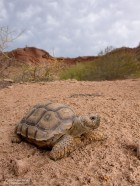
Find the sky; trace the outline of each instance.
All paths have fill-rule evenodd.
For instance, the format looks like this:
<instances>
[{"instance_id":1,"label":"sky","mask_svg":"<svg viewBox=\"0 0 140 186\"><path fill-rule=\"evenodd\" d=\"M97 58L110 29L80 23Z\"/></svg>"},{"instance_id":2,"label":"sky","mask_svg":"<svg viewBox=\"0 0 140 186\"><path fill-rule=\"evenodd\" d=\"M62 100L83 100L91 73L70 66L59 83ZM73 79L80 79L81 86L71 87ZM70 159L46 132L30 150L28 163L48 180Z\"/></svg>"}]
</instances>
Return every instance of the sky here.
<instances>
[{"instance_id":1,"label":"sky","mask_svg":"<svg viewBox=\"0 0 140 186\"><path fill-rule=\"evenodd\" d=\"M135 47L139 44L140 40L140 0L0 0L0 27L8 26L8 29L16 34L22 33L17 39L10 44L7 50L11 50L17 48L22 48L26 46L32 47L32 46L43 49L47 51L52 55L56 57L61 57L59 56L67 57L88 56L92 56L97 55L100 51L105 49L108 46L112 46L116 48L124 46L131 47Z\"/></svg>"}]
</instances>

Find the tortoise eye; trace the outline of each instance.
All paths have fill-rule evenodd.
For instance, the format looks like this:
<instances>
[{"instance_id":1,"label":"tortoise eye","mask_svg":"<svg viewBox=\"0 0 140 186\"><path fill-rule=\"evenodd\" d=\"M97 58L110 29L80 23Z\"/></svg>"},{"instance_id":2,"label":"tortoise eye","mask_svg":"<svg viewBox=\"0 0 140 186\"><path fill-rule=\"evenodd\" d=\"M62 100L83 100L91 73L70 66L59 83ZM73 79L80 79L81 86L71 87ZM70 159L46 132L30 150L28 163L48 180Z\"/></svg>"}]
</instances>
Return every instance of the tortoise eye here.
<instances>
[{"instance_id":1,"label":"tortoise eye","mask_svg":"<svg viewBox=\"0 0 140 186\"><path fill-rule=\"evenodd\" d=\"M90 118L91 120L95 120L97 118L95 116L91 116Z\"/></svg>"}]
</instances>

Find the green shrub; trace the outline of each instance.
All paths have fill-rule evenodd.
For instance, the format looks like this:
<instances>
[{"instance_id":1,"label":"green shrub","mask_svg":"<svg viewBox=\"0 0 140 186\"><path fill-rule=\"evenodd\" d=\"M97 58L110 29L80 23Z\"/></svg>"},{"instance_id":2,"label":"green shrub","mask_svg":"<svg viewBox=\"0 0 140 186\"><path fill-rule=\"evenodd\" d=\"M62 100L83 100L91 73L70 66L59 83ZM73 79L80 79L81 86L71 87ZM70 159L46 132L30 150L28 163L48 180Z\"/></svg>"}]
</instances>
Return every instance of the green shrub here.
<instances>
[{"instance_id":1,"label":"green shrub","mask_svg":"<svg viewBox=\"0 0 140 186\"><path fill-rule=\"evenodd\" d=\"M93 79L102 80L107 80L122 79L127 78L133 75L139 70L140 70L140 62L137 61L133 56L124 54L119 55L117 54L112 54L110 55L104 56L98 60L93 63L95 63L94 68L91 68L88 75L87 79L90 80L95 80Z\"/></svg>"},{"instance_id":2,"label":"green shrub","mask_svg":"<svg viewBox=\"0 0 140 186\"><path fill-rule=\"evenodd\" d=\"M78 64L74 65L73 66L66 69L60 73L60 79L71 79L84 80L85 76L89 74L88 73L89 69L88 69L90 65L88 64L86 65L82 63L76 63Z\"/></svg>"},{"instance_id":3,"label":"green shrub","mask_svg":"<svg viewBox=\"0 0 140 186\"><path fill-rule=\"evenodd\" d=\"M108 80L123 79L131 77L140 77L139 75L140 73L140 61L137 60L134 55L130 54L121 54L115 53L113 54L109 54L105 55L94 61L85 63L79 63L74 66L71 67L62 72L60 76L61 79L68 79L87 80L91 80L89 81L96 80Z\"/></svg>"}]
</instances>

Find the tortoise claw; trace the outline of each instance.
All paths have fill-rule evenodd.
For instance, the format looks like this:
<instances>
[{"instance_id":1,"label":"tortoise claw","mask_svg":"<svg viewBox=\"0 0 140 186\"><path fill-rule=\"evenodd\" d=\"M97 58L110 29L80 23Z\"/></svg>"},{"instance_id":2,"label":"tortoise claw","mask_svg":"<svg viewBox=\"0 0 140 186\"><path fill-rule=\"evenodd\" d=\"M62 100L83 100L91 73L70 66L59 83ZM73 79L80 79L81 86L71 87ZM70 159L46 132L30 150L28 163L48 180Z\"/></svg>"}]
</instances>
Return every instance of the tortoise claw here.
<instances>
[{"instance_id":1,"label":"tortoise claw","mask_svg":"<svg viewBox=\"0 0 140 186\"><path fill-rule=\"evenodd\" d=\"M14 143L20 143L22 140L19 136L15 135L13 136L12 137L11 142Z\"/></svg>"}]
</instances>

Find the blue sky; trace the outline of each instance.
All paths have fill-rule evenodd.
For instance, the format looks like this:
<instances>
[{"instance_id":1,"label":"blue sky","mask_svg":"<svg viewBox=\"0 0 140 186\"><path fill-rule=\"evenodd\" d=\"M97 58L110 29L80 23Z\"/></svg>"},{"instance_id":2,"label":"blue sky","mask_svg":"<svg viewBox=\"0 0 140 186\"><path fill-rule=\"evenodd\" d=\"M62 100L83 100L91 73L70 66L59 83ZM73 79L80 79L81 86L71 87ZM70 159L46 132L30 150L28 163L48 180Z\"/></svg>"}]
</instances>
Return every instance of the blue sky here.
<instances>
[{"instance_id":1,"label":"blue sky","mask_svg":"<svg viewBox=\"0 0 140 186\"><path fill-rule=\"evenodd\" d=\"M96 55L103 49L108 46L119 47L126 46L133 47L137 46L140 41L140 0L68 0L0 0L0 26L8 26L10 30L16 31L17 34L24 30L21 36L10 45L9 49L21 48L27 46L32 46L40 48L46 50L52 55L53 51L55 56L73 57L79 56Z\"/></svg>"}]
</instances>

